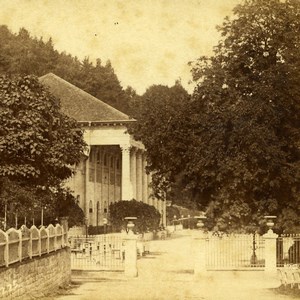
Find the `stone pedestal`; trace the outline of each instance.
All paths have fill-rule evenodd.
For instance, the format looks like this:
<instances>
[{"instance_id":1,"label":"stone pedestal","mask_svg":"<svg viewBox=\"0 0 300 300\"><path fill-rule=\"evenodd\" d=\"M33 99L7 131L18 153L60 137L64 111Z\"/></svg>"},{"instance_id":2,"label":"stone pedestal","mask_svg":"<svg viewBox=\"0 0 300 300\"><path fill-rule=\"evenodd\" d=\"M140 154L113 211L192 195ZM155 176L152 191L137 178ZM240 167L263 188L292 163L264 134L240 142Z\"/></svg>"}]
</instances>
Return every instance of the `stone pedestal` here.
<instances>
[{"instance_id":1,"label":"stone pedestal","mask_svg":"<svg viewBox=\"0 0 300 300\"><path fill-rule=\"evenodd\" d=\"M277 270L277 266L276 247L276 242L278 235L276 234L270 229L267 233L263 235L265 242L265 272L271 275L275 275L276 277Z\"/></svg>"},{"instance_id":2,"label":"stone pedestal","mask_svg":"<svg viewBox=\"0 0 300 300\"><path fill-rule=\"evenodd\" d=\"M130 277L136 277L138 276L137 265L137 237L130 229L128 233L129 234L124 234L123 239L125 243L125 260L124 264L125 270L125 276Z\"/></svg>"}]
</instances>

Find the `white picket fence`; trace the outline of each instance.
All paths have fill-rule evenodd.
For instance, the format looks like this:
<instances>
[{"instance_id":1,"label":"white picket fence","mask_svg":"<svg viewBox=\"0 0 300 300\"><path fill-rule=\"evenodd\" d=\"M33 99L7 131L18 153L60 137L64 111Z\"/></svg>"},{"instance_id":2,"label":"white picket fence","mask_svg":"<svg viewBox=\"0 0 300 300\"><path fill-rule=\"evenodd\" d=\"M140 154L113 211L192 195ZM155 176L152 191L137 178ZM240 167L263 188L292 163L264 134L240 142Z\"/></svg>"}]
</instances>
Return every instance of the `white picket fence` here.
<instances>
[{"instance_id":1,"label":"white picket fence","mask_svg":"<svg viewBox=\"0 0 300 300\"><path fill-rule=\"evenodd\" d=\"M11 228L5 232L0 229L0 267L5 266L7 267L11 264L22 261L27 258L32 258L55 251L68 246L67 233L62 226L58 224L54 227L51 223L47 228L43 226L39 228L33 225L31 228L27 228L24 224L19 230Z\"/></svg>"}]
</instances>

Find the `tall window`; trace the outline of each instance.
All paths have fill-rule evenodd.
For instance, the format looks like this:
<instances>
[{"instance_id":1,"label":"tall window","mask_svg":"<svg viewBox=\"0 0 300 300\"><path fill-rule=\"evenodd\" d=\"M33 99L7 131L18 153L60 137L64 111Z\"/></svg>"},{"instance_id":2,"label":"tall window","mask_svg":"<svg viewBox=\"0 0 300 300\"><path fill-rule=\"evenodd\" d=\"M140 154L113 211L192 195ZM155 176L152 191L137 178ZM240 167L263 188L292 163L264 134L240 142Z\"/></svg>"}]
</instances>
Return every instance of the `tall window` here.
<instances>
[{"instance_id":1,"label":"tall window","mask_svg":"<svg viewBox=\"0 0 300 300\"><path fill-rule=\"evenodd\" d=\"M94 153L95 153L92 148L90 153L89 160L89 181L95 181L95 170Z\"/></svg>"},{"instance_id":2,"label":"tall window","mask_svg":"<svg viewBox=\"0 0 300 300\"><path fill-rule=\"evenodd\" d=\"M114 162L114 157L111 157L110 160L110 185L114 185L115 183L115 177Z\"/></svg>"},{"instance_id":3,"label":"tall window","mask_svg":"<svg viewBox=\"0 0 300 300\"><path fill-rule=\"evenodd\" d=\"M114 157L111 157L110 162L110 166L112 170L114 167Z\"/></svg>"},{"instance_id":4,"label":"tall window","mask_svg":"<svg viewBox=\"0 0 300 300\"><path fill-rule=\"evenodd\" d=\"M99 150L97 153L96 169L96 182L101 183L102 181L101 165L101 154Z\"/></svg>"},{"instance_id":5,"label":"tall window","mask_svg":"<svg viewBox=\"0 0 300 300\"><path fill-rule=\"evenodd\" d=\"M103 161L103 170L102 168L103 174L103 182L104 184L108 184L108 179L109 181L108 176L108 155L106 154L104 154Z\"/></svg>"},{"instance_id":6,"label":"tall window","mask_svg":"<svg viewBox=\"0 0 300 300\"><path fill-rule=\"evenodd\" d=\"M90 199L89 206L89 213L93 213L93 204L91 200Z\"/></svg>"},{"instance_id":7,"label":"tall window","mask_svg":"<svg viewBox=\"0 0 300 300\"><path fill-rule=\"evenodd\" d=\"M118 157L116 160L116 185L119 186L121 185L121 181L120 166L120 160Z\"/></svg>"},{"instance_id":8,"label":"tall window","mask_svg":"<svg viewBox=\"0 0 300 300\"><path fill-rule=\"evenodd\" d=\"M96 224L98 227L99 223L99 219L100 207L100 203L101 202L97 201L97 205L96 218Z\"/></svg>"}]
</instances>

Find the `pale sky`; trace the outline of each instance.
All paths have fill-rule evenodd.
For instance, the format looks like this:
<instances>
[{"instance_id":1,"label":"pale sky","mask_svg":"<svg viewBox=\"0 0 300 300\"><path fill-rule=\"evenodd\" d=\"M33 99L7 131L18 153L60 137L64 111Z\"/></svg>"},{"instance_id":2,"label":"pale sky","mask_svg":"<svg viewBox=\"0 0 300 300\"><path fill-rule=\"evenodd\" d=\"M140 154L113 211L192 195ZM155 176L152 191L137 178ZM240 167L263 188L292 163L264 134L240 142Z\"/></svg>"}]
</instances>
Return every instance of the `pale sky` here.
<instances>
[{"instance_id":1,"label":"pale sky","mask_svg":"<svg viewBox=\"0 0 300 300\"><path fill-rule=\"evenodd\" d=\"M187 83L191 78L187 63L194 60L203 55L208 55L212 53L212 47L217 44L219 37L215 27L222 24L224 17L231 14L232 8L242 0L128 0L124 1L108 0L0 0L0 24L4 24L15 33L23 26L34 36L42 37L45 41L52 37L55 48L59 51L65 51L82 60L86 55L93 61L99 57L104 63L110 58L113 67L123 87L130 85L140 94L153 84L173 85L176 79L180 78L184 87L191 90Z\"/></svg>"}]
</instances>

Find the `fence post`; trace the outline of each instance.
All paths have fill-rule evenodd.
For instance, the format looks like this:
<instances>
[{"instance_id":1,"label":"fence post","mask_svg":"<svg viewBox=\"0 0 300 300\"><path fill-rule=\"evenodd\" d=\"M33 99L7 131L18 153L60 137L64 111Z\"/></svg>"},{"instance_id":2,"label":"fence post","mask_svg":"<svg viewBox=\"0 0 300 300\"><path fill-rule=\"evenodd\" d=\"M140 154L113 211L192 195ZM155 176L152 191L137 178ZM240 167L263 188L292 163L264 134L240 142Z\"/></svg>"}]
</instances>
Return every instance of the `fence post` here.
<instances>
[{"instance_id":1,"label":"fence post","mask_svg":"<svg viewBox=\"0 0 300 300\"><path fill-rule=\"evenodd\" d=\"M62 233L62 229L60 225L61 224L56 224L54 228L55 228L55 240L54 238L55 246L55 251L59 250L58 249L62 248L62 240L63 238ZM58 240L60 240L60 245L58 245Z\"/></svg>"},{"instance_id":2,"label":"fence post","mask_svg":"<svg viewBox=\"0 0 300 300\"><path fill-rule=\"evenodd\" d=\"M130 230L127 234L125 233L123 237L123 240L125 244L125 259L124 264L125 272L125 276L132 277L136 277L138 276L137 267L137 236Z\"/></svg>"},{"instance_id":3,"label":"fence post","mask_svg":"<svg viewBox=\"0 0 300 300\"><path fill-rule=\"evenodd\" d=\"M29 231L30 231L29 240L29 252L28 250L29 254L29 258L32 259L32 251L33 253L32 248L33 245L32 240L32 230L31 229L33 228L30 228Z\"/></svg>"},{"instance_id":4,"label":"fence post","mask_svg":"<svg viewBox=\"0 0 300 300\"><path fill-rule=\"evenodd\" d=\"M68 225L68 217L60 217L59 222L60 220L60 223L63 228L63 234L64 244L64 248L67 244L68 246L68 232L69 228Z\"/></svg>"},{"instance_id":5,"label":"fence post","mask_svg":"<svg viewBox=\"0 0 300 300\"><path fill-rule=\"evenodd\" d=\"M58 250L57 241L57 227L54 227L54 251L57 251Z\"/></svg>"},{"instance_id":6,"label":"fence post","mask_svg":"<svg viewBox=\"0 0 300 300\"><path fill-rule=\"evenodd\" d=\"M194 257L194 275L196 276L203 275L201 276L206 275L207 270L206 263L206 252L207 234L203 231L203 227L204 225L202 220L206 219L206 217L205 216L202 216L198 217L194 217L198 219L197 227L201 230L195 232L196 233L194 237L194 249L193 253Z\"/></svg>"},{"instance_id":7,"label":"fence post","mask_svg":"<svg viewBox=\"0 0 300 300\"><path fill-rule=\"evenodd\" d=\"M18 230L19 240L18 250L19 260L21 263L22 259L22 231L20 230Z\"/></svg>"},{"instance_id":8,"label":"fence post","mask_svg":"<svg viewBox=\"0 0 300 300\"><path fill-rule=\"evenodd\" d=\"M9 262L9 243L8 236L7 232L5 232L1 230L0 231L0 239L1 245L3 242L4 246L4 251L3 256L6 268L7 266L8 268Z\"/></svg>"},{"instance_id":9,"label":"fence post","mask_svg":"<svg viewBox=\"0 0 300 300\"><path fill-rule=\"evenodd\" d=\"M39 256L43 255L42 254L42 251L41 246L42 248L41 233L39 229L38 231L38 248Z\"/></svg>"},{"instance_id":10,"label":"fence post","mask_svg":"<svg viewBox=\"0 0 300 300\"><path fill-rule=\"evenodd\" d=\"M272 228L274 224L272 220L273 219L277 217L269 216L264 217L269 220L267 224L269 228L268 232L267 233L263 235L265 242L265 272L271 275L276 275L277 269L277 258L276 251L277 241L278 235L273 232Z\"/></svg>"}]
</instances>

